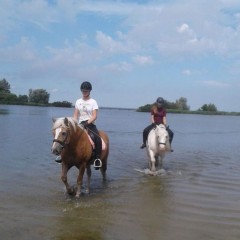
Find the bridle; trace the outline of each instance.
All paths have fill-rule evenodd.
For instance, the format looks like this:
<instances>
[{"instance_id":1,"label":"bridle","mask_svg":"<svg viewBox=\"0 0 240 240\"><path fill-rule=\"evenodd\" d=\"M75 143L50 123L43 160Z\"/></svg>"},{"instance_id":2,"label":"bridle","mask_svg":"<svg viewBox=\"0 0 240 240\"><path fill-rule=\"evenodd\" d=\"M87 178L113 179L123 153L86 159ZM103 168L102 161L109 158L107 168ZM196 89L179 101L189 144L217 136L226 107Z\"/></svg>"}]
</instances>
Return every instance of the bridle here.
<instances>
[{"instance_id":1,"label":"bridle","mask_svg":"<svg viewBox=\"0 0 240 240\"><path fill-rule=\"evenodd\" d=\"M165 145L166 147L167 142L168 141L164 142L159 141L158 144L159 145ZM158 141L160 137L158 134L157 137ZM156 131L156 130L155 129L155 131Z\"/></svg>"},{"instance_id":2,"label":"bridle","mask_svg":"<svg viewBox=\"0 0 240 240\"><path fill-rule=\"evenodd\" d=\"M69 129L67 126L66 130L67 128L66 134L63 140L62 141L58 139L53 138L55 139L53 139L53 143L56 142L60 144L62 149L68 144L67 140L68 140L69 133ZM54 128L56 129L53 129L54 132L57 128Z\"/></svg>"},{"instance_id":3,"label":"bridle","mask_svg":"<svg viewBox=\"0 0 240 240\"><path fill-rule=\"evenodd\" d=\"M166 143L162 142L158 142L158 145L166 145Z\"/></svg>"},{"instance_id":4,"label":"bridle","mask_svg":"<svg viewBox=\"0 0 240 240\"><path fill-rule=\"evenodd\" d=\"M55 139L53 139L53 143L56 142L60 144L62 149L70 142L68 142L69 136L70 128L69 126L67 127L61 127L67 130L66 132L66 136L65 137L62 141L58 139L53 138ZM84 133L84 129L82 129L82 131L79 137ZM56 128L52 130L54 131L58 128L60 127L56 127Z\"/></svg>"}]
</instances>

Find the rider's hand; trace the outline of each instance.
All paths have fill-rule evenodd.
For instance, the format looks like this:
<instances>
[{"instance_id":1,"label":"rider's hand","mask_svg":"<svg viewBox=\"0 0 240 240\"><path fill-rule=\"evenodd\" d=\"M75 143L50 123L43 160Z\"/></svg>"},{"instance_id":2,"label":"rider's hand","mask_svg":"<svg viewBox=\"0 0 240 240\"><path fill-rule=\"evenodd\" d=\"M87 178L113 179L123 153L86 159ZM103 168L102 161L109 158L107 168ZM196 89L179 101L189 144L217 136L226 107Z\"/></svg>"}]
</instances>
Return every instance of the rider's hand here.
<instances>
[{"instance_id":1,"label":"rider's hand","mask_svg":"<svg viewBox=\"0 0 240 240\"><path fill-rule=\"evenodd\" d=\"M82 123L83 128L85 128L86 129L88 125L89 125L87 121Z\"/></svg>"}]
</instances>

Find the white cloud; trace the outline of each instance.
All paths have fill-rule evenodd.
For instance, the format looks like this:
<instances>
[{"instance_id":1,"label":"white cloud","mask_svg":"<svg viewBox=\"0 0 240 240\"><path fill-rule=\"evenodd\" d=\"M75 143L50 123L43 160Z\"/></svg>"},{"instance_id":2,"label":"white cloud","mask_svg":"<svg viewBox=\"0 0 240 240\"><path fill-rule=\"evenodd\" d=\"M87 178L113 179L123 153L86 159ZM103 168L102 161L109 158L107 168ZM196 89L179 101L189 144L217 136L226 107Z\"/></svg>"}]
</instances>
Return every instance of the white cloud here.
<instances>
[{"instance_id":1,"label":"white cloud","mask_svg":"<svg viewBox=\"0 0 240 240\"><path fill-rule=\"evenodd\" d=\"M145 65L152 64L153 62L153 60L151 56L142 56L138 55L134 57L133 56L133 61L138 64L141 65Z\"/></svg>"},{"instance_id":2,"label":"white cloud","mask_svg":"<svg viewBox=\"0 0 240 240\"><path fill-rule=\"evenodd\" d=\"M229 87L232 85L230 84L217 81L203 81L202 84L206 86L212 87L223 88Z\"/></svg>"},{"instance_id":3,"label":"white cloud","mask_svg":"<svg viewBox=\"0 0 240 240\"><path fill-rule=\"evenodd\" d=\"M189 24L184 24L186 23L182 24L178 29L178 32L181 33L187 32L191 31L188 25Z\"/></svg>"},{"instance_id":4,"label":"white cloud","mask_svg":"<svg viewBox=\"0 0 240 240\"><path fill-rule=\"evenodd\" d=\"M126 62L122 62L118 63L113 63L109 64L104 67L107 71L118 72L130 72L132 69L132 65Z\"/></svg>"},{"instance_id":5,"label":"white cloud","mask_svg":"<svg viewBox=\"0 0 240 240\"><path fill-rule=\"evenodd\" d=\"M36 50L29 39L25 37L23 37L19 40L21 41L15 45L12 45L4 48L0 48L0 53L1 57L0 62L3 61L7 61L13 63L18 63L22 64L23 62L27 62L35 60L37 56L37 54Z\"/></svg>"},{"instance_id":6,"label":"white cloud","mask_svg":"<svg viewBox=\"0 0 240 240\"><path fill-rule=\"evenodd\" d=\"M188 76L192 74L192 73L189 69L185 69L185 71L184 69L182 73L185 75L189 75Z\"/></svg>"}]
</instances>

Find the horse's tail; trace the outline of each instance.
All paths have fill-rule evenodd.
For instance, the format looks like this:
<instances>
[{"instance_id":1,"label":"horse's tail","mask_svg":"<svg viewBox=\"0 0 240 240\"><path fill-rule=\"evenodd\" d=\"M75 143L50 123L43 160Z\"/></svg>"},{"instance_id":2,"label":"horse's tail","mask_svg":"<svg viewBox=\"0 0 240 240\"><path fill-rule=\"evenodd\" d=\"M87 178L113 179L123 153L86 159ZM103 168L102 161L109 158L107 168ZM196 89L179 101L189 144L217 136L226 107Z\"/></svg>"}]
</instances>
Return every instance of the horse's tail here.
<instances>
[{"instance_id":1,"label":"horse's tail","mask_svg":"<svg viewBox=\"0 0 240 240\"><path fill-rule=\"evenodd\" d=\"M109 139L106 133L105 132L100 130L99 133L100 137L101 137L103 142L104 142L105 147L106 148L102 149L100 158L102 162L102 165L101 170L103 174L106 172L107 168L107 163L109 152Z\"/></svg>"}]
</instances>

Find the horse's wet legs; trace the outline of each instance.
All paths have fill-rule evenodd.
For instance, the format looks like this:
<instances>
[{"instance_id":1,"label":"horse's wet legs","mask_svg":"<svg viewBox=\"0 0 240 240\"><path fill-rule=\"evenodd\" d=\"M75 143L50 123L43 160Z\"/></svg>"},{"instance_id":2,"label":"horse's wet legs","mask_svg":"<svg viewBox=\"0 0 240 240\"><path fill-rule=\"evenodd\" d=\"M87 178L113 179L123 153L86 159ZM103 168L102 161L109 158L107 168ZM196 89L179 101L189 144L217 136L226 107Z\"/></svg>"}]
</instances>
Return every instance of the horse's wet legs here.
<instances>
[{"instance_id":1,"label":"horse's wet legs","mask_svg":"<svg viewBox=\"0 0 240 240\"><path fill-rule=\"evenodd\" d=\"M158 167L159 165L159 157L157 156L155 156L155 166Z\"/></svg>"},{"instance_id":2,"label":"horse's wet legs","mask_svg":"<svg viewBox=\"0 0 240 240\"><path fill-rule=\"evenodd\" d=\"M151 151L150 150L149 156L150 158L149 163L149 167L152 172L155 172L156 170L155 164L156 162L154 153Z\"/></svg>"},{"instance_id":3,"label":"horse's wet legs","mask_svg":"<svg viewBox=\"0 0 240 240\"><path fill-rule=\"evenodd\" d=\"M106 179L106 169L101 168L100 170L102 175L103 180L105 183Z\"/></svg>"},{"instance_id":4,"label":"horse's wet legs","mask_svg":"<svg viewBox=\"0 0 240 240\"><path fill-rule=\"evenodd\" d=\"M67 178L67 173L69 169L63 164L62 165L62 172L61 179L63 182L66 188L67 193L69 194L73 194L74 192L74 190L69 186Z\"/></svg>"},{"instance_id":5,"label":"horse's wet legs","mask_svg":"<svg viewBox=\"0 0 240 240\"><path fill-rule=\"evenodd\" d=\"M81 193L81 189L83 178L83 177L85 170L85 165L82 165L79 169L79 174L77 180L77 188L76 197L79 197Z\"/></svg>"},{"instance_id":6,"label":"horse's wet legs","mask_svg":"<svg viewBox=\"0 0 240 240\"><path fill-rule=\"evenodd\" d=\"M91 175L92 171L91 173L91 167L89 164L87 167L87 182L86 193L89 193L90 191L90 187Z\"/></svg>"}]
</instances>

